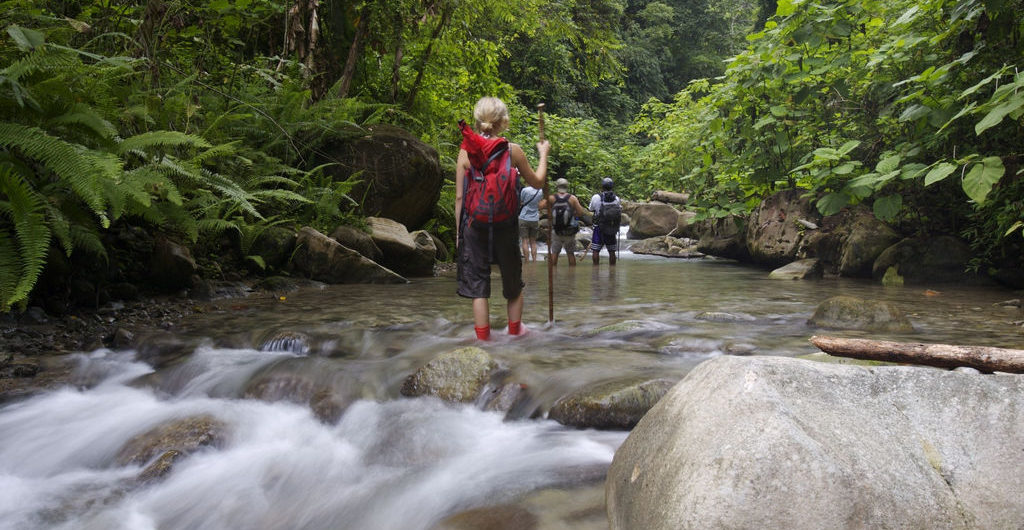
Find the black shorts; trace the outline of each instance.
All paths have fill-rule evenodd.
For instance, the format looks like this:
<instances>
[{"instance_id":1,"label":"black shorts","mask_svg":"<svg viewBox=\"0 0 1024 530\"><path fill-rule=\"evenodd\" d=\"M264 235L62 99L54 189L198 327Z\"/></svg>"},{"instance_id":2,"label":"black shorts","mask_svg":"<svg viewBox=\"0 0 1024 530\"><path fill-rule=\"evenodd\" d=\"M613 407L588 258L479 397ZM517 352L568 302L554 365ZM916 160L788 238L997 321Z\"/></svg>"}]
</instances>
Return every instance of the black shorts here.
<instances>
[{"instance_id":1,"label":"black shorts","mask_svg":"<svg viewBox=\"0 0 1024 530\"><path fill-rule=\"evenodd\" d=\"M516 218L508 221L491 225L480 222L472 223L460 230L460 239L457 260L457 295L469 298L489 298L491 289L491 264L498 264L501 273L503 297L509 300L517 298L523 290L522 269Z\"/></svg>"}]
</instances>

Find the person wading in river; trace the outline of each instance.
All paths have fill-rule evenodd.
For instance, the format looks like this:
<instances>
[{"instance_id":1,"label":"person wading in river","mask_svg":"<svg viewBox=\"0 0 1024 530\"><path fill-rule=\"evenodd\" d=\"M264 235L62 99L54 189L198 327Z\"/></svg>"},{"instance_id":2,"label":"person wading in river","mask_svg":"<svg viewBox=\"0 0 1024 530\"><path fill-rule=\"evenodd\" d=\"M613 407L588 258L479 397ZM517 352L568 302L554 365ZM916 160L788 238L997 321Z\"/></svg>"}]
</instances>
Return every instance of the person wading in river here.
<instances>
[{"instance_id":1,"label":"person wading in river","mask_svg":"<svg viewBox=\"0 0 1024 530\"><path fill-rule=\"evenodd\" d=\"M616 265L617 235L621 219L621 204L620 200L613 191L614 183L611 178L603 178L602 183L602 192L594 195L590 202L589 208L594 214L594 224L591 248L593 255L593 264L598 266L600 252L603 247L608 249L610 265Z\"/></svg>"},{"instance_id":2,"label":"person wading in river","mask_svg":"<svg viewBox=\"0 0 1024 530\"><path fill-rule=\"evenodd\" d=\"M518 240L518 176L522 176L527 184L541 190L546 182L547 161L550 144L543 140L536 145L540 158L535 173L521 147L498 135L509 126L509 115L506 105L498 98L484 97L477 102L474 113L476 132L460 121L463 139L457 161L455 202L457 261L457 295L472 299L475 331L478 339L487 340L490 335L489 307L491 263L497 263L501 272L503 297L507 300L508 334L517 336L521 331L521 321L524 302L522 272Z\"/></svg>"},{"instance_id":3,"label":"person wading in river","mask_svg":"<svg viewBox=\"0 0 1024 530\"><path fill-rule=\"evenodd\" d=\"M576 217L586 217L587 211L582 206L576 196L569 193L569 182L563 178L559 178L556 182L556 193L547 197L541 207L542 209L551 206L552 216L551 220L553 232L552 240L549 244L549 257L556 266L560 253L564 247L571 267L576 265L576 235L579 231L579 223Z\"/></svg>"},{"instance_id":4,"label":"person wading in river","mask_svg":"<svg viewBox=\"0 0 1024 530\"><path fill-rule=\"evenodd\" d=\"M522 247L523 261L537 261L537 241L539 234L539 224L540 218L539 207L543 198L543 190L530 186L526 186L520 191L521 210L519 217L519 235Z\"/></svg>"}]
</instances>

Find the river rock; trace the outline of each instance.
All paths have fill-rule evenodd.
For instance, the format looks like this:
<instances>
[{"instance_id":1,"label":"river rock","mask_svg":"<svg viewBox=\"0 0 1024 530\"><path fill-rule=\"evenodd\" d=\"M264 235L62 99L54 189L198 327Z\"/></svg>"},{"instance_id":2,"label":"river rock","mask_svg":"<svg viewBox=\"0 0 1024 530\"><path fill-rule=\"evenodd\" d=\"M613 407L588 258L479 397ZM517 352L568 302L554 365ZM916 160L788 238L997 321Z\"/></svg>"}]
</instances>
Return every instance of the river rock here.
<instances>
[{"instance_id":1,"label":"river rock","mask_svg":"<svg viewBox=\"0 0 1024 530\"><path fill-rule=\"evenodd\" d=\"M875 300L864 300L856 297L843 295L830 298L819 305L807 324L816 328L859 330L888 331L912 331L913 328L909 320L898 307L883 301Z\"/></svg>"},{"instance_id":2,"label":"river rock","mask_svg":"<svg viewBox=\"0 0 1024 530\"><path fill-rule=\"evenodd\" d=\"M627 378L600 383L580 389L558 400L551 408L548 417L564 425L580 428L613 429L627 430L633 427L640 419L673 385L674 381L666 379L649 379Z\"/></svg>"},{"instance_id":3,"label":"river rock","mask_svg":"<svg viewBox=\"0 0 1024 530\"><path fill-rule=\"evenodd\" d=\"M958 282L966 282L977 280L977 276L966 272L968 262L973 255L968 244L952 236L939 236L932 238L906 238L884 250L873 264L872 277L877 280L881 279L890 267L894 267L907 284L928 284Z\"/></svg>"},{"instance_id":4,"label":"river rock","mask_svg":"<svg viewBox=\"0 0 1024 530\"><path fill-rule=\"evenodd\" d=\"M436 149L403 129L385 124L375 124L362 129L355 136L339 137L327 142L316 151L323 156L317 163L335 163L325 167L324 171L338 181L345 180L358 173L358 181L349 193L349 197L358 198L363 215L390 218L408 227L419 228L431 218L445 180Z\"/></svg>"},{"instance_id":5,"label":"river rock","mask_svg":"<svg viewBox=\"0 0 1024 530\"><path fill-rule=\"evenodd\" d=\"M971 374L920 367L868 367L828 364L767 355L763 357L719 357L697 366L640 421L616 453L606 481L607 511L611 530L663 530L685 528L909 528L948 529L1017 528L1024 519L1024 474L1020 474L1020 450L1024 443L1024 377Z\"/></svg>"},{"instance_id":6,"label":"river rock","mask_svg":"<svg viewBox=\"0 0 1024 530\"><path fill-rule=\"evenodd\" d=\"M687 239L682 239L670 236L658 236L645 239L635 243L630 247L630 251L636 254L641 254L656 255L665 257L686 258L700 258L705 256L696 250L696 241Z\"/></svg>"},{"instance_id":7,"label":"river rock","mask_svg":"<svg viewBox=\"0 0 1024 530\"><path fill-rule=\"evenodd\" d=\"M800 247L806 227L801 220L815 224L820 223L820 215L808 199L802 197L803 191L794 189L780 192L767 198L750 214L745 233L746 242L752 263L777 267L795 260Z\"/></svg>"},{"instance_id":8,"label":"river rock","mask_svg":"<svg viewBox=\"0 0 1024 530\"><path fill-rule=\"evenodd\" d=\"M436 248L429 236L415 235L409 232L404 225L393 220L379 217L369 217L367 221L373 241L383 252L382 264L402 274L410 276L430 276L433 272L434 257L436 253Z\"/></svg>"},{"instance_id":9,"label":"river rock","mask_svg":"<svg viewBox=\"0 0 1024 530\"><path fill-rule=\"evenodd\" d=\"M492 374L498 367L497 362L484 350L472 346L440 354L406 378L400 392L404 396L411 397L431 395L452 403L471 403L480 395Z\"/></svg>"},{"instance_id":10,"label":"river rock","mask_svg":"<svg viewBox=\"0 0 1024 530\"><path fill-rule=\"evenodd\" d=\"M285 268L295 249L297 237L294 229L277 226L271 226L259 234L253 243L250 253L261 257L267 269L274 270L281 270Z\"/></svg>"},{"instance_id":11,"label":"river rock","mask_svg":"<svg viewBox=\"0 0 1024 530\"><path fill-rule=\"evenodd\" d=\"M382 261L383 257L383 253L374 241L371 235L367 232L348 226L340 225L331 233L330 237L342 245L355 250L365 257L378 263Z\"/></svg>"},{"instance_id":12,"label":"river rock","mask_svg":"<svg viewBox=\"0 0 1024 530\"><path fill-rule=\"evenodd\" d=\"M795 261L774 270L769 275L770 279L797 280L821 279L823 275L823 269L820 260L812 258Z\"/></svg>"},{"instance_id":13,"label":"river rock","mask_svg":"<svg viewBox=\"0 0 1024 530\"><path fill-rule=\"evenodd\" d=\"M747 222L746 218L739 216L728 216L723 218L709 219L699 222L695 225L695 229L700 235L697 245L697 250L705 254L718 257L745 261L749 259L749 253L744 236Z\"/></svg>"},{"instance_id":14,"label":"river rock","mask_svg":"<svg viewBox=\"0 0 1024 530\"><path fill-rule=\"evenodd\" d=\"M876 218L872 213L865 210L853 218L848 230L848 235L844 242L838 264L838 271L840 275L848 277L871 277L873 264L884 251L900 239L899 235L888 225Z\"/></svg>"},{"instance_id":15,"label":"river rock","mask_svg":"<svg viewBox=\"0 0 1024 530\"><path fill-rule=\"evenodd\" d=\"M630 218L629 223L628 239L644 239L659 236L666 236L676 229L679 216L679 212L669 204L653 202L651 203L640 203L628 213Z\"/></svg>"},{"instance_id":16,"label":"river rock","mask_svg":"<svg viewBox=\"0 0 1024 530\"><path fill-rule=\"evenodd\" d=\"M676 227L669 235L679 238L687 238L697 240L701 237L697 228L698 224L696 220L697 214L691 211L679 211Z\"/></svg>"},{"instance_id":17,"label":"river rock","mask_svg":"<svg viewBox=\"0 0 1024 530\"><path fill-rule=\"evenodd\" d=\"M198 269L196 263L187 247L163 237L157 237L154 242L149 271L153 282L162 287L169 289L183 289L189 287Z\"/></svg>"},{"instance_id":18,"label":"river rock","mask_svg":"<svg viewBox=\"0 0 1024 530\"><path fill-rule=\"evenodd\" d=\"M177 451L186 455L205 447L221 447L226 440L226 425L215 417L208 415L198 415L169 421L134 437L124 444L115 457L115 461L120 465L142 465L169 451Z\"/></svg>"},{"instance_id":19,"label":"river rock","mask_svg":"<svg viewBox=\"0 0 1024 530\"><path fill-rule=\"evenodd\" d=\"M346 283L406 283L407 280L393 271L366 258L357 252L341 245L336 241L309 227L305 227L300 230L297 243L298 247L291 263L296 271L312 279L329 283L341 284Z\"/></svg>"}]
</instances>

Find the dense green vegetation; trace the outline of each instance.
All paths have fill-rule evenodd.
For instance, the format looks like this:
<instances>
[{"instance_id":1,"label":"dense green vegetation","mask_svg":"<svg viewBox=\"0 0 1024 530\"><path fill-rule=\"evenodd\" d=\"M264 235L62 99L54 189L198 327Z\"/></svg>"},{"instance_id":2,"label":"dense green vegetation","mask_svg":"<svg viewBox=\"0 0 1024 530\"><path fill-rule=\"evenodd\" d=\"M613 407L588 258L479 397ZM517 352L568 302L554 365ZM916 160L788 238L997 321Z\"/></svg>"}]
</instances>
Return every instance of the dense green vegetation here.
<instances>
[{"instance_id":1,"label":"dense green vegetation","mask_svg":"<svg viewBox=\"0 0 1024 530\"><path fill-rule=\"evenodd\" d=\"M265 265L247 251L257 235L275 224L310 225L327 232L340 223L360 224L357 201L348 195L354 182L335 182L314 162L322 145L374 123L397 124L437 147L445 167L452 167L458 139L455 124L482 94L499 95L511 105L513 140L530 147L536 139L535 103L546 102L553 175L569 177L583 196L605 176L616 176L622 195L641 199L655 189L688 190L701 217L743 213L769 192L796 187L812 195L824 214L862 201L905 231L957 232L976 245L979 267L1010 258L1019 264L1023 202L1019 173L1024 111L1021 0L779 2L742 0L522 0L461 2L456 0L257 0L85 2L11 0L0 3L4 32L0 47L0 310L23 307L39 292L39 277L47 267L109 277L120 235L136 227L170 235L218 256L223 239L238 241L237 266L257 272ZM430 228L450 238L454 189L448 183ZM213 270L228 263L199 255L200 263Z\"/></svg>"}]
</instances>

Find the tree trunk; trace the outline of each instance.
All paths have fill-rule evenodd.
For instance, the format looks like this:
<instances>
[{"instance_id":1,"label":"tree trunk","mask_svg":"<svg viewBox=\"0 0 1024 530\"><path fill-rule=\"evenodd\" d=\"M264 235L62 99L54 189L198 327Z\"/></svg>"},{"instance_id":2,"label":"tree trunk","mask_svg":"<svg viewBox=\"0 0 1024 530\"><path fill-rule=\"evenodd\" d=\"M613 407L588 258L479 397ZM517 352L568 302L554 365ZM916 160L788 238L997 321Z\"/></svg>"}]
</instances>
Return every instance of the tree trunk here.
<instances>
[{"instance_id":1,"label":"tree trunk","mask_svg":"<svg viewBox=\"0 0 1024 530\"><path fill-rule=\"evenodd\" d=\"M686 193L682 193L666 191L655 191L652 195L650 200L663 202L673 204L685 205L689 199L690 195Z\"/></svg>"},{"instance_id":2,"label":"tree trunk","mask_svg":"<svg viewBox=\"0 0 1024 530\"><path fill-rule=\"evenodd\" d=\"M437 26L432 33L427 47L420 61L416 78L408 96L406 100L405 109L411 108L415 100L422 82L428 62L432 53L433 46L441 33L446 26L452 14L453 6L450 4L444 6Z\"/></svg>"},{"instance_id":3,"label":"tree trunk","mask_svg":"<svg viewBox=\"0 0 1024 530\"><path fill-rule=\"evenodd\" d=\"M365 9L359 18L352 44L349 49L349 52L340 82L338 93L338 98L345 98L349 92L355 72L356 65L360 59L362 54L362 50L365 44L365 39L369 25L369 9Z\"/></svg>"},{"instance_id":4,"label":"tree trunk","mask_svg":"<svg viewBox=\"0 0 1024 530\"><path fill-rule=\"evenodd\" d=\"M993 347L914 343L908 343L863 339L855 339L821 336L814 336L809 340L823 351L832 355L870 360L927 365L946 368L971 367L984 372L996 371L1014 373L1024 373L1024 350L1008 349Z\"/></svg>"}]
</instances>

